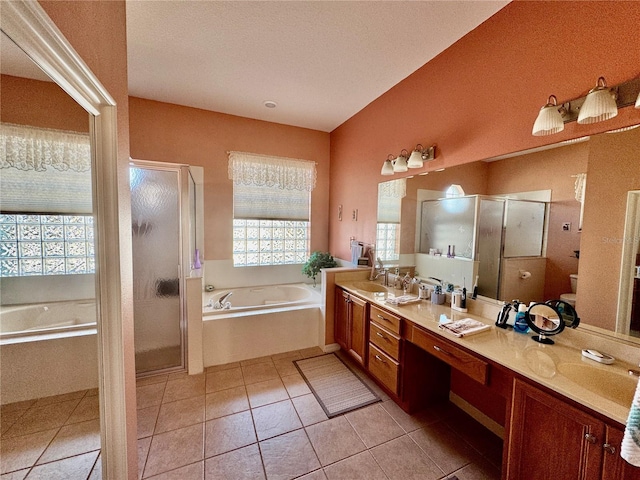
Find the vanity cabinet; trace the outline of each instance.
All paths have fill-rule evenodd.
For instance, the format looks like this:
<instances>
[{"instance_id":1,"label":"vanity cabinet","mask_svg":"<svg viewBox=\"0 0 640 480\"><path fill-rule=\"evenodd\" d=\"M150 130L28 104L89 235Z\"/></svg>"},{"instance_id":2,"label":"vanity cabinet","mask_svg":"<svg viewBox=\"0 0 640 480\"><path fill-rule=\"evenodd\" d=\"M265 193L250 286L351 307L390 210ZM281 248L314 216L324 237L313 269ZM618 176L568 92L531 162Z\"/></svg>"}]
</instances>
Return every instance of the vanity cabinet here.
<instances>
[{"instance_id":1,"label":"vanity cabinet","mask_svg":"<svg viewBox=\"0 0 640 480\"><path fill-rule=\"evenodd\" d=\"M369 347L369 357L368 361L369 371L376 378L393 394L399 395L399 384L401 339L400 335L401 327L401 318L371 305L370 309L368 337Z\"/></svg>"},{"instance_id":2,"label":"vanity cabinet","mask_svg":"<svg viewBox=\"0 0 640 480\"><path fill-rule=\"evenodd\" d=\"M640 468L631 465L620 456L620 452L623 436L623 430L606 424L605 429L605 442L603 446L604 452L602 475L602 480L640 480Z\"/></svg>"},{"instance_id":3,"label":"vanity cabinet","mask_svg":"<svg viewBox=\"0 0 640 480\"><path fill-rule=\"evenodd\" d=\"M584 411L571 405L559 398L521 380L516 378L514 385L513 398L504 468L506 472L503 478L510 480L527 479L532 480L556 478L565 480L623 480L640 479L640 469L627 464L619 455L622 432Z\"/></svg>"},{"instance_id":4,"label":"vanity cabinet","mask_svg":"<svg viewBox=\"0 0 640 480\"><path fill-rule=\"evenodd\" d=\"M368 308L369 304L365 301L353 295L336 286L336 297L334 323L334 336L336 341L340 346L344 350L352 356L360 365L364 366L367 358L367 328Z\"/></svg>"}]
</instances>

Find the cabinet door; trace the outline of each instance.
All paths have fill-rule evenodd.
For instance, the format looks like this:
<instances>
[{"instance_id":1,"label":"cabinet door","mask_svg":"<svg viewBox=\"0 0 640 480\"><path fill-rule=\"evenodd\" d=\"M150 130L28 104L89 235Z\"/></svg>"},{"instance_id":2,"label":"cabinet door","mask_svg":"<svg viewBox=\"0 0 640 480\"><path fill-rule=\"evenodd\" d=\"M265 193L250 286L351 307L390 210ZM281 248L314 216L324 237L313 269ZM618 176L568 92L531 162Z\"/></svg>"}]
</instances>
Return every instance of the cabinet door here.
<instances>
[{"instance_id":1,"label":"cabinet door","mask_svg":"<svg viewBox=\"0 0 640 480\"><path fill-rule=\"evenodd\" d=\"M514 386L512 409L509 427L507 473L505 478L512 480L547 480L551 479L574 480L600 480L603 453L602 446L604 442L604 424L588 414L516 378Z\"/></svg>"},{"instance_id":2,"label":"cabinet door","mask_svg":"<svg viewBox=\"0 0 640 480\"><path fill-rule=\"evenodd\" d=\"M610 426L606 426L606 441L604 445L604 456L602 476L602 480L640 480L640 467L634 467L624 460L620 455L620 447L622 443L623 435L623 431L619 429Z\"/></svg>"},{"instance_id":3,"label":"cabinet door","mask_svg":"<svg viewBox=\"0 0 640 480\"><path fill-rule=\"evenodd\" d=\"M367 342L366 330L368 313L367 310L367 303L359 298L351 296L349 304L350 310L350 332L349 339L350 347L349 352L361 365L365 365Z\"/></svg>"},{"instance_id":4,"label":"cabinet door","mask_svg":"<svg viewBox=\"0 0 640 480\"><path fill-rule=\"evenodd\" d=\"M349 296L345 291L340 288L336 288L335 295L334 333L335 340L343 350L348 350L348 338Z\"/></svg>"}]
</instances>

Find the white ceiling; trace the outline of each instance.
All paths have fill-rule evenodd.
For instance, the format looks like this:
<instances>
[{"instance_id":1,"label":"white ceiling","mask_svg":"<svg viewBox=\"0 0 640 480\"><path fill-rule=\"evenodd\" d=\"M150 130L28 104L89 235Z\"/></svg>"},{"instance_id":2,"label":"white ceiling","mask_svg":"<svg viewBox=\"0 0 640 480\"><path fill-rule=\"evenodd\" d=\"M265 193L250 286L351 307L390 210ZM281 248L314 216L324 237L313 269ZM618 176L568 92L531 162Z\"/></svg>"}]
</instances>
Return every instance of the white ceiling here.
<instances>
[{"instance_id":1,"label":"white ceiling","mask_svg":"<svg viewBox=\"0 0 640 480\"><path fill-rule=\"evenodd\" d=\"M127 11L129 95L252 118L325 131L331 131L501 9L508 1L287 1L165 1L127 0ZM277 102L277 108L269 109L264 106L266 100Z\"/></svg>"}]
</instances>

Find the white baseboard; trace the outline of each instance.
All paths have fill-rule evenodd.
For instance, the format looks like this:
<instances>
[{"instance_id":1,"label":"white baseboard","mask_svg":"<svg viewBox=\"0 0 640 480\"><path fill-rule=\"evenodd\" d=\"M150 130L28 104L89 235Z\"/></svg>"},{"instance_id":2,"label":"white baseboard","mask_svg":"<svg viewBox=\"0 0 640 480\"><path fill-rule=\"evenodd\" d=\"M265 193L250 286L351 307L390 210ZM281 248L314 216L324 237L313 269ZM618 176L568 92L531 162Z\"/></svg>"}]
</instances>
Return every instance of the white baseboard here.
<instances>
[{"instance_id":1,"label":"white baseboard","mask_svg":"<svg viewBox=\"0 0 640 480\"><path fill-rule=\"evenodd\" d=\"M326 345L324 346L323 351L326 353L332 353L340 350L340 348L339 344L335 343L331 343L333 344Z\"/></svg>"}]
</instances>

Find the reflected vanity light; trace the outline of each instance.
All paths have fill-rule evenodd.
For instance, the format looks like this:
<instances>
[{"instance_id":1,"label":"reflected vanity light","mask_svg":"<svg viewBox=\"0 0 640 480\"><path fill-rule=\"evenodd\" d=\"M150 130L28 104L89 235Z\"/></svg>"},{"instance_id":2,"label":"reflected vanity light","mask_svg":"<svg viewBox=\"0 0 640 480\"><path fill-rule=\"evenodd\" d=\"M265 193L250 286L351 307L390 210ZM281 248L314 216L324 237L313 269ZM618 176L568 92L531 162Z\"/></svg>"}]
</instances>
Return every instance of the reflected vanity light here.
<instances>
[{"instance_id":1,"label":"reflected vanity light","mask_svg":"<svg viewBox=\"0 0 640 480\"><path fill-rule=\"evenodd\" d=\"M612 87L607 86L605 78L601 76L597 81L595 87L591 89L587 95L559 103L554 95L549 96L547 103L540 109L532 130L532 135L536 136L551 135L563 131L564 124L575 121L579 124L591 124L607 120L616 117L619 109L636 104L635 108L640 109L640 77L633 79Z\"/></svg>"},{"instance_id":2,"label":"reflected vanity light","mask_svg":"<svg viewBox=\"0 0 640 480\"><path fill-rule=\"evenodd\" d=\"M395 173L400 173L407 172L409 168L421 168L424 166L424 162L435 159L436 154L434 145L425 148L420 144L418 144L409 156L407 149L403 149L399 155L395 159L393 154L389 154L382 167L381 171L381 175L392 175Z\"/></svg>"}]
</instances>

